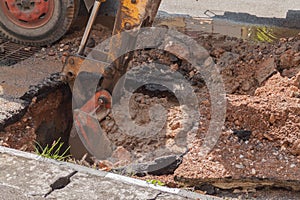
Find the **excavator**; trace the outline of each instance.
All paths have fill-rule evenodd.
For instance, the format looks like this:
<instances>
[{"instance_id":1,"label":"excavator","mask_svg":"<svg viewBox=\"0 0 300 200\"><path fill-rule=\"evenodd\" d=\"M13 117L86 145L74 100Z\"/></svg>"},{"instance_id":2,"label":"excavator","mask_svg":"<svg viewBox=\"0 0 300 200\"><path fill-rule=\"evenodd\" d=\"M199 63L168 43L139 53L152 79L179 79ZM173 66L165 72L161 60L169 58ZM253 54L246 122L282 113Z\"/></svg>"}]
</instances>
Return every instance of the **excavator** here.
<instances>
[{"instance_id":1,"label":"excavator","mask_svg":"<svg viewBox=\"0 0 300 200\"><path fill-rule=\"evenodd\" d=\"M118 54L118 49L131 49L135 42L135 36L123 38L121 32L128 32L142 28L151 26L160 6L161 0L119 0L118 7L113 30L111 35L116 35L115 39L109 43L109 50L101 55L101 59L90 59L85 56L85 48L101 5L106 0L0 0L0 34L13 41L21 44L35 46L41 46L48 45L60 39L67 32L74 22L79 11L79 6L84 4L90 15L77 54L69 56L65 61L62 72L62 79L70 84L72 92L77 88L73 88L75 80L90 79L86 74L96 74L96 76L101 77L101 83L94 93L82 102L73 102L76 108L73 113L74 123L81 140L90 154L95 155L100 159L111 154L109 143L103 143L107 139L100 135L97 139L93 134L97 132L98 122L102 120L110 111L112 104L112 91L117 82L126 71L129 63L133 56L133 52L120 56ZM99 146L100 139L106 152L96 150ZM96 122L95 117L91 117L91 113L96 114ZM86 67L82 71L82 64ZM79 75L84 78L78 78Z\"/></svg>"}]
</instances>

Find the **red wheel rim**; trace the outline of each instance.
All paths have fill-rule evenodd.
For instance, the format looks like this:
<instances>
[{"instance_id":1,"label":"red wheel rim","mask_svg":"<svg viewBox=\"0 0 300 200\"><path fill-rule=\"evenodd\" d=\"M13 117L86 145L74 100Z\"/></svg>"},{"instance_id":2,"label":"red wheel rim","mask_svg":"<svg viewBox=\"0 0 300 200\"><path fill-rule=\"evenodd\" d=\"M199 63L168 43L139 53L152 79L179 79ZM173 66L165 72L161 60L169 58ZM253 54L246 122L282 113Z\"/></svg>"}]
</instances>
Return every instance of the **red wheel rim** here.
<instances>
[{"instance_id":1,"label":"red wheel rim","mask_svg":"<svg viewBox=\"0 0 300 200\"><path fill-rule=\"evenodd\" d=\"M51 18L53 14L54 10L54 1L52 0L0 0L0 8L10 21L19 26L25 28L35 28L40 27L46 24Z\"/></svg>"}]
</instances>

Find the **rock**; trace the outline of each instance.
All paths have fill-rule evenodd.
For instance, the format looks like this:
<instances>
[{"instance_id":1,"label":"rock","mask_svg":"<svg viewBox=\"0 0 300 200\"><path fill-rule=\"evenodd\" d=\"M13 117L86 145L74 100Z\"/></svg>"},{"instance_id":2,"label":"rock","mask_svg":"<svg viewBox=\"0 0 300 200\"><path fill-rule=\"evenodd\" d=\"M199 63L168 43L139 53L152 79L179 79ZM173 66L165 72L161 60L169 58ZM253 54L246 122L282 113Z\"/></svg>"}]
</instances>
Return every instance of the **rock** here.
<instances>
[{"instance_id":1,"label":"rock","mask_svg":"<svg viewBox=\"0 0 300 200\"><path fill-rule=\"evenodd\" d=\"M4 54L5 52L5 50L3 46L0 46L0 54Z\"/></svg>"},{"instance_id":2,"label":"rock","mask_svg":"<svg viewBox=\"0 0 300 200\"><path fill-rule=\"evenodd\" d=\"M68 52L64 52L63 55L64 56L68 57L70 54Z\"/></svg>"},{"instance_id":3,"label":"rock","mask_svg":"<svg viewBox=\"0 0 300 200\"><path fill-rule=\"evenodd\" d=\"M269 121L271 124L274 124L276 120L274 115L273 112L270 116Z\"/></svg>"},{"instance_id":4,"label":"rock","mask_svg":"<svg viewBox=\"0 0 300 200\"><path fill-rule=\"evenodd\" d=\"M241 140L245 141L249 140L250 137L252 133L252 131L248 130L233 130L233 134L237 136L240 142Z\"/></svg>"},{"instance_id":5,"label":"rock","mask_svg":"<svg viewBox=\"0 0 300 200\"><path fill-rule=\"evenodd\" d=\"M300 52L300 41L296 42L292 47L292 49L296 51L296 52Z\"/></svg>"},{"instance_id":6,"label":"rock","mask_svg":"<svg viewBox=\"0 0 300 200\"><path fill-rule=\"evenodd\" d=\"M273 141L274 139L269 135L271 134L265 133L263 134L264 138L268 139L269 141Z\"/></svg>"},{"instance_id":7,"label":"rock","mask_svg":"<svg viewBox=\"0 0 300 200\"><path fill-rule=\"evenodd\" d=\"M219 58L225 51L225 50L221 48L217 48L211 52L211 55L214 57Z\"/></svg>"},{"instance_id":8,"label":"rock","mask_svg":"<svg viewBox=\"0 0 300 200\"><path fill-rule=\"evenodd\" d=\"M245 91L249 91L251 87L251 83L250 85L249 81L244 81L241 86L242 90Z\"/></svg>"},{"instance_id":9,"label":"rock","mask_svg":"<svg viewBox=\"0 0 300 200\"><path fill-rule=\"evenodd\" d=\"M293 145L291 148L291 153L296 156L300 155L300 139L298 139Z\"/></svg>"},{"instance_id":10,"label":"rock","mask_svg":"<svg viewBox=\"0 0 300 200\"><path fill-rule=\"evenodd\" d=\"M125 167L114 169L113 168L112 172L123 174L133 174L139 176L146 176L147 174L152 175L158 175L156 176L164 175L173 174L174 172L179 166L182 162L183 157L185 153L181 155L172 155L160 157L155 159L154 161L145 163L133 164Z\"/></svg>"},{"instance_id":11,"label":"rock","mask_svg":"<svg viewBox=\"0 0 300 200\"><path fill-rule=\"evenodd\" d=\"M235 164L235 167L239 169L244 169L246 167L244 165L240 164Z\"/></svg>"},{"instance_id":12,"label":"rock","mask_svg":"<svg viewBox=\"0 0 300 200\"><path fill-rule=\"evenodd\" d=\"M70 46L69 45L65 45L63 48L64 52L65 51L69 50Z\"/></svg>"},{"instance_id":13,"label":"rock","mask_svg":"<svg viewBox=\"0 0 300 200\"><path fill-rule=\"evenodd\" d=\"M24 51L31 51L31 47L26 47L25 46Z\"/></svg>"},{"instance_id":14,"label":"rock","mask_svg":"<svg viewBox=\"0 0 300 200\"><path fill-rule=\"evenodd\" d=\"M109 161L105 160L100 160L102 161L97 162L96 165L100 170L109 171L112 169L113 165L114 164Z\"/></svg>"},{"instance_id":15,"label":"rock","mask_svg":"<svg viewBox=\"0 0 300 200\"><path fill-rule=\"evenodd\" d=\"M65 64L67 59L67 57L66 56L62 56L61 59L62 64Z\"/></svg>"},{"instance_id":16,"label":"rock","mask_svg":"<svg viewBox=\"0 0 300 200\"><path fill-rule=\"evenodd\" d=\"M175 130L181 127L181 126L180 122L176 122L178 123L175 123L170 126L171 130Z\"/></svg>"},{"instance_id":17,"label":"rock","mask_svg":"<svg viewBox=\"0 0 300 200\"><path fill-rule=\"evenodd\" d=\"M122 161L131 162L131 153L124 148L125 147L119 146L113 153L111 157L114 162Z\"/></svg>"},{"instance_id":18,"label":"rock","mask_svg":"<svg viewBox=\"0 0 300 200\"><path fill-rule=\"evenodd\" d=\"M294 60L295 59L294 56L295 52L292 50L287 50L287 51L283 53L280 57L280 68L283 69L288 69L294 66L295 66L295 65L298 61L298 59Z\"/></svg>"},{"instance_id":19,"label":"rock","mask_svg":"<svg viewBox=\"0 0 300 200\"><path fill-rule=\"evenodd\" d=\"M171 54L170 57L170 61L173 62L177 62L178 60L179 59L175 56Z\"/></svg>"},{"instance_id":20,"label":"rock","mask_svg":"<svg viewBox=\"0 0 300 200\"><path fill-rule=\"evenodd\" d=\"M286 49L286 45L282 45L280 48L276 49L275 54L279 55L283 53Z\"/></svg>"},{"instance_id":21,"label":"rock","mask_svg":"<svg viewBox=\"0 0 300 200\"><path fill-rule=\"evenodd\" d=\"M221 56L217 63L218 66L221 67L221 71L223 71L225 67L226 68L230 67L232 63L236 63L240 58L240 56L238 54L230 52L224 52Z\"/></svg>"},{"instance_id":22,"label":"rock","mask_svg":"<svg viewBox=\"0 0 300 200\"><path fill-rule=\"evenodd\" d=\"M291 168L293 168L297 166L295 164L291 164L290 167Z\"/></svg>"},{"instance_id":23,"label":"rock","mask_svg":"<svg viewBox=\"0 0 300 200\"><path fill-rule=\"evenodd\" d=\"M87 42L86 47L90 48L94 48L96 44L95 40L91 37L90 37Z\"/></svg>"},{"instance_id":24,"label":"rock","mask_svg":"<svg viewBox=\"0 0 300 200\"><path fill-rule=\"evenodd\" d=\"M0 95L3 95L4 93L3 87L0 85Z\"/></svg>"},{"instance_id":25,"label":"rock","mask_svg":"<svg viewBox=\"0 0 300 200\"><path fill-rule=\"evenodd\" d=\"M239 189L234 189L232 193L234 194L238 194L243 193L243 191Z\"/></svg>"},{"instance_id":26,"label":"rock","mask_svg":"<svg viewBox=\"0 0 300 200\"><path fill-rule=\"evenodd\" d=\"M294 81L293 84L300 89L300 71L296 76Z\"/></svg>"},{"instance_id":27,"label":"rock","mask_svg":"<svg viewBox=\"0 0 300 200\"><path fill-rule=\"evenodd\" d=\"M291 78L297 75L298 72L300 72L300 65L299 67L295 67L287 69L284 69L281 74L286 77Z\"/></svg>"},{"instance_id":28,"label":"rock","mask_svg":"<svg viewBox=\"0 0 300 200\"><path fill-rule=\"evenodd\" d=\"M216 189L213 185L204 183L204 184L201 185L196 187L196 188L194 189L203 191L207 194L212 195L216 194Z\"/></svg>"},{"instance_id":29,"label":"rock","mask_svg":"<svg viewBox=\"0 0 300 200\"><path fill-rule=\"evenodd\" d=\"M277 68L274 58L269 58L263 62L259 65L255 74L255 76L260 85L261 84L270 77L277 72L276 68Z\"/></svg>"},{"instance_id":30,"label":"rock","mask_svg":"<svg viewBox=\"0 0 300 200\"><path fill-rule=\"evenodd\" d=\"M171 70L173 71L177 71L179 68L178 64L176 63L177 64L172 64L170 67Z\"/></svg>"},{"instance_id":31,"label":"rock","mask_svg":"<svg viewBox=\"0 0 300 200\"><path fill-rule=\"evenodd\" d=\"M51 49L48 53L48 56L55 56L57 54L52 50Z\"/></svg>"},{"instance_id":32,"label":"rock","mask_svg":"<svg viewBox=\"0 0 300 200\"><path fill-rule=\"evenodd\" d=\"M191 78L193 78L195 74L195 72L194 71L190 71L189 76Z\"/></svg>"}]
</instances>

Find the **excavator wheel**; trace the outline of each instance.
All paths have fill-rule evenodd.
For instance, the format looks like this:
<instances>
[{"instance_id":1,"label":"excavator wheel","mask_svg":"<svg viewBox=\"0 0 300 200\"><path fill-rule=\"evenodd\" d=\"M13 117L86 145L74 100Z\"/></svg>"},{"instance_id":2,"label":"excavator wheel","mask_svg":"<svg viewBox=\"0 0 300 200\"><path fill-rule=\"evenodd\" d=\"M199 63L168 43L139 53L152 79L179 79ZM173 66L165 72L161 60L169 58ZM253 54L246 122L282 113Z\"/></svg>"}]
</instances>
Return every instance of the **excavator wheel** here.
<instances>
[{"instance_id":1,"label":"excavator wheel","mask_svg":"<svg viewBox=\"0 0 300 200\"><path fill-rule=\"evenodd\" d=\"M80 0L0 0L0 34L9 39L15 42L22 44L34 46L42 46L50 44L58 40L67 32L77 16L80 4Z\"/></svg>"}]
</instances>

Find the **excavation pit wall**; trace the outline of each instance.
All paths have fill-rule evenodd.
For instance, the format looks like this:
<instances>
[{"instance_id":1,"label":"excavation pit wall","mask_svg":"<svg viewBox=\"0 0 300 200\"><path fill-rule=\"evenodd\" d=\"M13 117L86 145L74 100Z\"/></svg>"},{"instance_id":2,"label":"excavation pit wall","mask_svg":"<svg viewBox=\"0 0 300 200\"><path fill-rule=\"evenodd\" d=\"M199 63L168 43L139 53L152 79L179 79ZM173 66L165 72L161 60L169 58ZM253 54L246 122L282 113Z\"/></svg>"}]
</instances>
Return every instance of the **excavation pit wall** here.
<instances>
[{"instance_id":1,"label":"excavation pit wall","mask_svg":"<svg viewBox=\"0 0 300 200\"><path fill-rule=\"evenodd\" d=\"M50 77L45 79L42 83L37 86L32 86L30 90L21 97L24 107L22 111L22 115L16 115L7 121L1 132L1 145L3 146L31 152L34 151L38 144L44 148L48 145L49 147L60 138L64 145L61 150L63 151L68 148L68 141L73 119L72 118L72 106L71 102L72 96L70 89L68 85L60 82L58 74L54 74Z\"/></svg>"}]
</instances>

